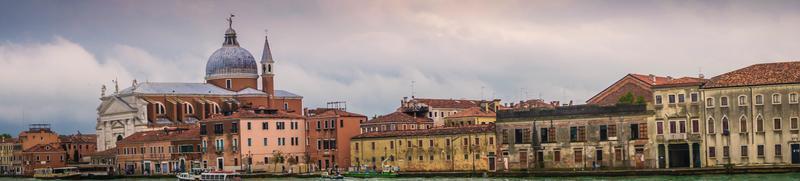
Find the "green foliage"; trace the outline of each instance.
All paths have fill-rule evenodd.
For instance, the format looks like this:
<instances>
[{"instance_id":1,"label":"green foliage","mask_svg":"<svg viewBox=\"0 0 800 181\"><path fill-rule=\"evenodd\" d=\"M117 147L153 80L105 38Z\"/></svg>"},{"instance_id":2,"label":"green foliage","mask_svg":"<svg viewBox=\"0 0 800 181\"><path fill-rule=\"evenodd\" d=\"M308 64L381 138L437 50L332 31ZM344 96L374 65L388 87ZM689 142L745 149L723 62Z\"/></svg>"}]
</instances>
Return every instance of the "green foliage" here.
<instances>
[{"instance_id":1,"label":"green foliage","mask_svg":"<svg viewBox=\"0 0 800 181\"><path fill-rule=\"evenodd\" d=\"M620 97L617 104L628 105L637 105L646 104L646 101L644 97L642 96L634 96L633 93L629 92L627 92L627 93Z\"/></svg>"},{"instance_id":2,"label":"green foliage","mask_svg":"<svg viewBox=\"0 0 800 181\"><path fill-rule=\"evenodd\" d=\"M7 133L2 133L4 134L0 134L0 138L12 138L12 136L11 135Z\"/></svg>"}]
</instances>

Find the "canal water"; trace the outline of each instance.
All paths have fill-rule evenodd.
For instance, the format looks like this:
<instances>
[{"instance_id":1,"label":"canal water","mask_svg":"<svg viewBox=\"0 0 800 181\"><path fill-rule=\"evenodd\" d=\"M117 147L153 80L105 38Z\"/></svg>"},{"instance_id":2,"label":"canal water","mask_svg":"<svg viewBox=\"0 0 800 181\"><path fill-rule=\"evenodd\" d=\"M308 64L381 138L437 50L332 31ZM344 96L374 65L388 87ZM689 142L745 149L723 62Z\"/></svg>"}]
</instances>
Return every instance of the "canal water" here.
<instances>
[{"instance_id":1,"label":"canal water","mask_svg":"<svg viewBox=\"0 0 800 181\"><path fill-rule=\"evenodd\" d=\"M481 181L485 180L496 181L520 181L524 180L545 181L558 181L562 180L577 181L588 181L592 180L611 181L752 181L756 180L767 181L790 181L800 180L800 172L796 173L768 174L747 174L725 175L707 175L685 176L641 176L619 177L541 177L519 178L406 178L384 179L346 179L344 180L365 181ZM262 179L243 179L250 181L262 180L279 181L321 181L326 179L310 178L266 178ZM168 178L154 179L130 178L132 179L115 179L118 181L171 181L177 180ZM34 181L37 179L27 178L9 178L0 178L0 181Z\"/></svg>"}]
</instances>

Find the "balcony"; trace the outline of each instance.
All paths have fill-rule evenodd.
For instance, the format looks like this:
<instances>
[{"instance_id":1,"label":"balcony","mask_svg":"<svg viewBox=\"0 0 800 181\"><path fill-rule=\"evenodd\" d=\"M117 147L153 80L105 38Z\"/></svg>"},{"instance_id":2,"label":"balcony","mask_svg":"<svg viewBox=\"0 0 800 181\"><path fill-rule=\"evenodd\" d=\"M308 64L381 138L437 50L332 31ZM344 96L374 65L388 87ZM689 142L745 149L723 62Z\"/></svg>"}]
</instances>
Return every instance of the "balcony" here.
<instances>
[{"instance_id":1,"label":"balcony","mask_svg":"<svg viewBox=\"0 0 800 181\"><path fill-rule=\"evenodd\" d=\"M666 139L666 140L670 141L675 140L686 140L687 138L687 134L685 133L670 133L665 135Z\"/></svg>"}]
</instances>

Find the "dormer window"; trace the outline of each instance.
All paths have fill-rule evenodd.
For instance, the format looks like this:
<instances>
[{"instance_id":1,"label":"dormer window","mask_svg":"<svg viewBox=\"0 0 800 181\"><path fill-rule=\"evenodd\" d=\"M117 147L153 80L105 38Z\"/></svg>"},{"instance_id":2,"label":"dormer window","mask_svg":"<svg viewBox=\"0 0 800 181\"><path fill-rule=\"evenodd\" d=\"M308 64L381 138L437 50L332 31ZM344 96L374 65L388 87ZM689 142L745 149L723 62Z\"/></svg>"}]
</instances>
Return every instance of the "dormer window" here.
<instances>
[{"instance_id":1,"label":"dormer window","mask_svg":"<svg viewBox=\"0 0 800 181\"><path fill-rule=\"evenodd\" d=\"M221 113L221 109L219 105L215 103L211 103L211 114L217 114Z\"/></svg>"},{"instance_id":2,"label":"dormer window","mask_svg":"<svg viewBox=\"0 0 800 181\"><path fill-rule=\"evenodd\" d=\"M189 103L184 103L184 113L187 114L194 114L194 110L193 106Z\"/></svg>"},{"instance_id":3,"label":"dormer window","mask_svg":"<svg viewBox=\"0 0 800 181\"><path fill-rule=\"evenodd\" d=\"M165 112L165 107L162 103L158 102L156 103L155 104L155 112L157 115L161 115L165 114L166 110Z\"/></svg>"},{"instance_id":4,"label":"dormer window","mask_svg":"<svg viewBox=\"0 0 800 181\"><path fill-rule=\"evenodd\" d=\"M229 79L224 80L226 81L226 89L231 89L232 85L232 81L233 80Z\"/></svg>"}]
</instances>

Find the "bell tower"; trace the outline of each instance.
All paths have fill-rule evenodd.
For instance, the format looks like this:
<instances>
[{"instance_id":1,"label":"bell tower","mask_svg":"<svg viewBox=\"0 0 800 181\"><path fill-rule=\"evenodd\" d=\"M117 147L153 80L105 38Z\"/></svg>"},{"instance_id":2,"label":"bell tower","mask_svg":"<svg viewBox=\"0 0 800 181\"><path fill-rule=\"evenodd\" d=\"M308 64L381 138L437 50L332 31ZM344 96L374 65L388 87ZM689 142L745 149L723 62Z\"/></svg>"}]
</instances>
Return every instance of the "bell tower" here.
<instances>
[{"instance_id":1,"label":"bell tower","mask_svg":"<svg viewBox=\"0 0 800 181\"><path fill-rule=\"evenodd\" d=\"M270 97L274 97L274 68L273 64L275 63L272 56L268 41L268 37L269 36L265 35L265 41L261 60L262 82L262 91L266 92ZM265 32L266 34L266 29Z\"/></svg>"}]
</instances>

